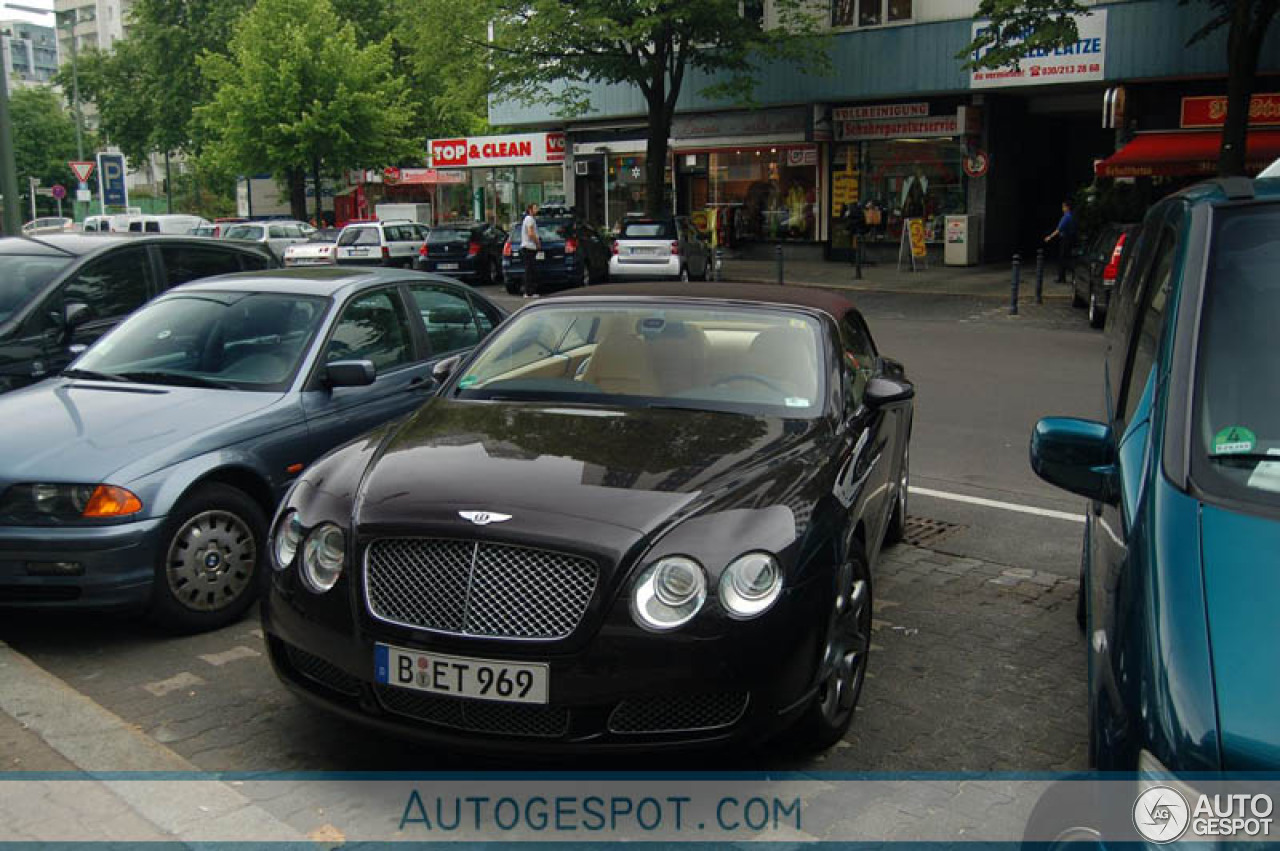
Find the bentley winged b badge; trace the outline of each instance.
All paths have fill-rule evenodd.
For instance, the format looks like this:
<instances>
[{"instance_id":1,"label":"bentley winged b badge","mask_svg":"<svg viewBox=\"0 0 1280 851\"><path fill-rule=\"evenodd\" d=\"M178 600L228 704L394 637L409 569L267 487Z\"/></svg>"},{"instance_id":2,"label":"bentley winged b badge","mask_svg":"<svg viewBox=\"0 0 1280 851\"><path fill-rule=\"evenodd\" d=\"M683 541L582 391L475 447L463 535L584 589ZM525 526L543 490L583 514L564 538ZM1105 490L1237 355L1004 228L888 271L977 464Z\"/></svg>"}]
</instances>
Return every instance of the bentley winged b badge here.
<instances>
[{"instance_id":1,"label":"bentley winged b badge","mask_svg":"<svg viewBox=\"0 0 1280 851\"><path fill-rule=\"evenodd\" d=\"M482 511L459 511L458 514L463 518L468 520L476 525L483 526L492 523L504 522L511 519L511 515L499 513Z\"/></svg>"}]
</instances>

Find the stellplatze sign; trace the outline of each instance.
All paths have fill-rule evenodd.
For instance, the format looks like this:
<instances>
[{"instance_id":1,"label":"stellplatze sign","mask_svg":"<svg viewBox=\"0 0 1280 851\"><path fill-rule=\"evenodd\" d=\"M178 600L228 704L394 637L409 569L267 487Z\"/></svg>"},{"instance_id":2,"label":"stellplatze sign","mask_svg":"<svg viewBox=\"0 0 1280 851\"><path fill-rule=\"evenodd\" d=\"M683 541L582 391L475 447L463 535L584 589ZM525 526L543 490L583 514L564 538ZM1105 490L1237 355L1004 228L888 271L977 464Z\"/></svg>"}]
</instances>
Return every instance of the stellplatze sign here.
<instances>
[{"instance_id":1,"label":"stellplatze sign","mask_svg":"<svg viewBox=\"0 0 1280 851\"><path fill-rule=\"evenodd\" d=\"M1036 50L1013 67L994 69L975 69L971 71L970 88L988 88L1100 81L1104 79L1107 35L1107 9L1095 9L1090 14L1075 16L1079 39L1073 44L1049 50ZM972 35L975 39L991 25L988 20L973 23Z\"/></svg>"}]
</instances>

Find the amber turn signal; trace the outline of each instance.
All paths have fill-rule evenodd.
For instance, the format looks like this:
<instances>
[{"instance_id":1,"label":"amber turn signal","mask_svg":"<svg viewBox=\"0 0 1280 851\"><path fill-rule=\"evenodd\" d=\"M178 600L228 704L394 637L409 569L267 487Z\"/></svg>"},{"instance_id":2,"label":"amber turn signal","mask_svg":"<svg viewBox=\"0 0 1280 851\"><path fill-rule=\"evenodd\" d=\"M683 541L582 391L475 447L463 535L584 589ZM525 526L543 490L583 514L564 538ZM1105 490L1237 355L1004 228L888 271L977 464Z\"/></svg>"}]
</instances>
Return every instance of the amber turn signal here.
<instances>
[{"instance_id":1,"label":"amber turn signal","mask_svg":"<svg viewBox=\"0 0 1280 851\"><path fill-rule=\"evenodd\" d=\"M109 518L127 516L142 511L143 506L139 498L131 492L123 488L107 485L97 485L82 513L84 518Z\"/></svg>"}]
</instances>

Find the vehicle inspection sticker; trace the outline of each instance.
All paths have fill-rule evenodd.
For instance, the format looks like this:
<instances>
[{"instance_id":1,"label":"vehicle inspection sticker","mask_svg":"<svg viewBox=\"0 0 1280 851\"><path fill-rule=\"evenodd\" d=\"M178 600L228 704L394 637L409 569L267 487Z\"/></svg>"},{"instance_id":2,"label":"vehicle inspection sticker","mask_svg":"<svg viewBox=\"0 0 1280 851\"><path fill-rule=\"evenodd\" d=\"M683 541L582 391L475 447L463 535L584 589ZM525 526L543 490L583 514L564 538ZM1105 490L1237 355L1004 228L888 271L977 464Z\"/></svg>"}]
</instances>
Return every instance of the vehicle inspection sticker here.
<instances>
[{"instance_id":1,"label":"vehicle inspection sticker","mask_svg":"<svg viewBox=\"0 0 1280 851\"><path fill-rule=\"evenodd\" d=\"M463 377L459 382L459 388L464 389L471 387L478 383L479 379L476 375L469 375Z\"/></svg>"},{"instance_id":2,"label":"vehicle inspection sticker","mask_svg":"<svg viewBox=\"0 0 1280 851\"><path fill-rule=\"evenodd\" d=\"M1247 454L1253 451L1257 441L1256 436L1252 431L1244 427L1232 426L1219 431L1213 439L1212 452L1215 455Z\"/></svg>"},{"instance_id":3,"label":"vehicle inspection sticker","mask_svg":"<svg viewBox=\"0 0 1280 851\"><path fill-rule=\"evenodd\" d=\"M785 402L786 407L793 408L809 407L809 400L802 397L786 397Z\"/></svg>"}]
</instances>

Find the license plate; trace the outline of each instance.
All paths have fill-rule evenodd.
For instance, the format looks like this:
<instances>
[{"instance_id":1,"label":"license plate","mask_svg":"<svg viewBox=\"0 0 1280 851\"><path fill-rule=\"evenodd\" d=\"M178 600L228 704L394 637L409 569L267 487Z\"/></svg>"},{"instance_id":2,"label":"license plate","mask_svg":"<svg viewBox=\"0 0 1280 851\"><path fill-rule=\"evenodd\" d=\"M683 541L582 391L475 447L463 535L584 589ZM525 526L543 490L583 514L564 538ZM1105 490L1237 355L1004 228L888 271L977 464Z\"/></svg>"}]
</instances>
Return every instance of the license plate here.
<instances>
[{"instance_id":1,"label":"license plate","mask_svg":"<svg viewBox=\"0 0 1280 851\"><path fill-rule=\"evenodd\" d=\"M630 250L632 255L655 255L658 253L658 249L653 247L634 247Z\"/></svg>"},{"instance_id":2,"label":"license plate","mask_svg":"<svg viewBox=\"0 0 1280 851\"><path fill-rule=\"evenodd\" d=\"M535 255L535 260L546 260L545 252L541 251L537 251Z\"/></svg>"},{"instance_id":3,"label":"license plate","mask_svg":"<svg viewBox=\"0 0 1280 851\"><path fill-rule=\"evenodd\" d=\"M436 267L437 269L442 271L447 270L457 270L461 267L459 263L438 263Z\"/></svg>"},{"instance_id":4,"label":"license plate","mask_svg":"<svg viewBox=\"0 0 1280 851\"><path fill-rule=\"evenodd\" d=\"M352 256L363 256L368 254L368 248L353 248L349 250Z\"/></svg>"},{"instance_id":5,"label":"license plate","mask_svg":"<svg viewBox=\"0 0 1280 851\"><path fill-rule=\"evenodd\" d=\"M504 702L547 704L549 669L546 664L531 664L429 653L378 644L375 648L375 677L377 682L440 695Z\"/></svg>"}]
</instances>

